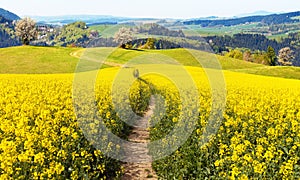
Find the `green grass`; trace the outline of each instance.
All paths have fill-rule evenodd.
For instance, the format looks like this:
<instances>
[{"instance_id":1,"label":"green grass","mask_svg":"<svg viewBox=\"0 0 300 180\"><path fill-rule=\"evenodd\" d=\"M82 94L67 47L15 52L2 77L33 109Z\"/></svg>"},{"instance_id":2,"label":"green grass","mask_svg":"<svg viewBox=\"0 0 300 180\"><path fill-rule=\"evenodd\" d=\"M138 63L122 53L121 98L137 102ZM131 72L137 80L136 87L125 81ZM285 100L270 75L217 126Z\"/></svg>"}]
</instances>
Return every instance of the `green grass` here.
<instances>
[{"instance_id":1,"label":"green grass","mask_svg":"<svg viewBox=\"0 0 300 180\"><path fill-rule=\"evenodd\" d=\"M154 64L162 63L177 64L181 64L187 66L200 66L197 63L196 59L184 49L162 50L130 50L118 49L115 51L109 56L108 61L123 64L128 62L128 64L137 64L135 63L147 64L156 63Z\"/></svg>"},{"instance_id":2,"label":"green grass","mask_svg":"<svg viewBox=\"0 0 300 180\"><path fill-rule=\"evenodd\" d=\"M244 32L245 33L256 33L268 31L268 27L266 26L259 27L257 23L253 23L249 24L245 24L232 26L214 27L202 27L198 25L190 25L186 27L188 28L184 30L184 33L188 36L192 36L199 35L204 37L209 36L220 36L227 35L231 36L235 34ZM294 26L298 27L296 22L291 24L286 24L288 27L289 31L288 33L284 33L273 35L266 35L267 38L272 39L279 41L283 38L287 38L289 33L293 33L298 32L300 31L299 28L292 27ZM296 20L300 17L295 17Z\"/></svg>"},{"instance_id":3,"label":"green grass","mask_svg":"<svg viewBox=\"0 0 300 180\"><path fill-rule=\"evenodd\" d=\"M235 69L231 71L233 71L243 73L259 75L268 76L285 78L292 79L300 79L300 68L298 67L293 67L271 66L264 66L260 67L253 68L239 69Z\"/></svg>"},{"instance_id":4,"label":"green grass","mask_svg":"<svg viewBox=\"0 0 300 180\"><path fill-rule=\"evenodd\" d=\"M94 48L88 49L72 48L44 47L21 46L19 47L4 48L0 49L0 74L51 74L74 73L78 65L79 60L80 58L80 68L77 69L77 72L96 70L99 66L99 62L105 60L108 65L102 65L101 68L105 68L113 66L115 64L126 64L129 66L133 66L137 64L161 64L165 63L170 64L180 64L186 66L192 66L201 67L201 64L205 64L209 66L213 59L218 60L223 70L233 71L243 73L278 77L296 79L300 79L300 67L272 67L259 64L251 63L235 59L194 50L181 49L161 50L128 50L116 48Z\"/></svg>"},{"instance_id":5,"label":"green grass","mask_svg":"<svg viewBox=\"0 0 300 180\"><path fill-rule=\"evenodd\" d=\"M105 38L114 37L115 33L119 31L118 30L122 27L130 28L129 27L131 26L125 25L94 25L89 27L90 30L94 30L98 31L101 36L101 37Z\"/></svg>"},{"instance_id":6,"label":"green grass","mask_svg":"<svg viewBox=\"0 0 300 180\"><path fill-rule=\"evenodd\" d=\"M195 33L197 33L202 36L213 36L215 35L220 36L227 35L231 35L239 33L256 28L257 28L257 23L254 23L250 24L246 24L233 26L215 27L202 27L198 25L194 25L186 26L189 28L186 30L184 30L184 32L187 36L192 35Z\"/></svg>"},{"instance_id":7,"label":"green grass","mask_svg":"<svg viewBox=\"0 0 300 180\"><path fill-rule=\"evenodd\" d=\"M143 51L131 50L118 49L109 56L108 61L123 64L130 60L132 61L136 60L140 63L149 63L166 62L176 64L180 64L186 66L192 66L201 67L201 63L206 65L212 59L218 59L223 70L232 69L240 69L260 67L264 65L252 63L234 59L199 51L193 50L180 49L162 50L147 50Z\"/></svg>"},{"instance_id":8,"label":"green grass","mask_svg":"<svg viewBox=\"0 0 300 180\"><path fill-rule=\"evenodd\" d=\"M92 25L94 26L90 26L89 29L91 30L95 30L99 32L100 33L101 33L105 30L113 26L114 25Z\"/></svg>"},{"instance_id":9,"label":"green grass","mask_svg":"<svg viewBox=\"0 0 300 180\"><path fill-rule=\"evenodd\" d=\"M19 74L28 74L26 73L35 74L42 74L40 73L46 74L61 73L65 72L67 73L74 72L78 59L71 56L70 57L70 53L79 49L64 48L52 47L46 47L19 46L21 47L16 47L6 48L0 49L0 73Z\"/></svg>"},{"instance_id":10,"label":"green grass","mask_svg":"<svg viewBox=\"0 0 300 180\"><path fill-rule=\"evenodd\" d=\"M76 69L79 59L79 58L74 57L70 54L81 49L77 48L72 48L50 47L44 47L22 46L18 46L20 47L0 48L0 73L3 74L50 74L69 73L73 73ZM95 65L90 62L85 62L82 70L88 70ZM107 65L102 67L108 67Z\"/></svg>"},{"instance_id":11,"label":"green grass","mask_svg":"<svg viewBox=\"0 0 300 180\"><path fill-rule=\"evenodd\" d=\"M275 40L280 42L282 39L287 38L288 38L289 34L292 33L299 33L300 31L300 30L292 30L294 31L290 31L287 33L278 34L269 36L266 37L270 39L275 39Z\"/></svg>"},{"instance_id":12,"label":"green grass","mask_svg":"<svg viewBox=\"0 0 300 180\"><path fill-rule=\"evenodd\" d=\"M284 34L279 34L267 36L267 38L271 39L272 40L273 39L279 42L284 38L287 38L288 36L288 34L286 33L282 33Z\"/></svg>"},{"instance_id":13,"label":"green grass","mask_svg":"<svg viewBox=\"0 0 300 180\"><path fill-rule=\"evenodd\" d=\"M266 76L270 76L286 78L295 79L300 79L300 67L283 67L275 66L277 67L266 66L261 64L257 64L231 58L211 54L199 51L191 50L190 51L183 49L161 50L152 50L142 51L130 50L118 49L109 56L108 61L119 63L123 64L130 60L134 65L134 61L138 61L138 63L154 63L167 62L171 63L175 61L180 64L187 66L194 66L199 67L201 66L195 57L203 63L206 64L213 58L218 59L221 66L223 70L235 71L236 72Z\"/></svg>"}]
</instances>

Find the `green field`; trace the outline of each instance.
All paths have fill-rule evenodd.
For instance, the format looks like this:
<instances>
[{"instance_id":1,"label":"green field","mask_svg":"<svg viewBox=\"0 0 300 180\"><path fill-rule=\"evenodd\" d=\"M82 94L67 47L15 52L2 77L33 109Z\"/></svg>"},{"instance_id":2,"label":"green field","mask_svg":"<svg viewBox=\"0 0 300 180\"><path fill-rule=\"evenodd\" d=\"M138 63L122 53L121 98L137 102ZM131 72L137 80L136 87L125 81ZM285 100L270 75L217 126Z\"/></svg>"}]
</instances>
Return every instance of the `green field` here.
<instances>
[{"instance_id":1,"label":"green field","mask_svg":"<svg viewBox=\"0 0 300 180\"><path fill-rule=\"evenodd\" d=\"M191 34L195 33L195 32L200 34L202 36L216 36L214 35L220 36L227 35L231 35L239 33L253 29L257 29L257 23L251 23L253 24L248 24L232 26L214 27L202 27L198 25L193 25L187 26L187 30L184 30L185 34L188 36Z\"/></svg>"},{"instance_id":2,"label":"green field","mask_svg":"<svg viewBox=\"0 0 300 180\"><path fill-rule=\"evenodd\" d=\"M54 73L62 73L64 72L68 73L73 72L79 59L70 56L71 53L79 49L63 48L50 47L52 48L45 47L40 47L22 46L20 47L16 47L6 48L0 49L0 71L3 75L3 73L15 73L26 74L45 73L45 74L49 73L53 74Z\"/></svg>"},{"instance_id":3,"label":"green field","mask_svg":"<svg viewBox=\"0 0 300 180\"><path fill-rule=\"evenodd\" d=\"M4 48L0 49L0 73L3 74L46 74L69 73L73 73L76 69L78 62L79 58L72 56L72 54L80 50L80 48L72 48L50 47L43 47L23 46L18 47ZM86 64L87 69L95 64L88 62ZM103 67L109 67L108 65Z\"/></svg>"},{"instance_id":4,"label":"green field","mask_svg":"<svg viewBox=\"0 0 300 180\"><path fill-rule=\"evenodd\" d=\"M289 37L288 36L288 34L284 33L283 34L279 34L268 36L266 36L270 39L273 39L280 42L281 40L281 39Z\"/></svg>"},{"instance_id":5,"label":"green field","mask_svg":"<svg viewBox=\"0 0 300 180\"><path fill-rule=\"evenodd\" d=\"M5 74L11 73L12 74L46 74L67 73L71 73L75 71L79 58L83 55L87 55L97 61L97 58L102 54L110 54L106 61L111 63L124 64L130 60L135 59L139 61L139 63L149 63L155 59L156 64L160 58L163 61L169 59L169 61L174 61L175 59L181 64L187 66L200 66L199 62L196 60L190 52L184 49L162 50L147 50L143 51L108 48L96 48L90 49L70 48L42 47L20 46L21 47L4 48L0 50L1 59L0 60L0 73ZM257 64L249 63L219 56L211 55L207 53L196 51L190 51L192 52L196 52L197 55L201 56L201 60L206 61L210 58L214 58L218 57L223 68L224 69L236 69L262 66ZM96 65L93 63L88 64L91 66ZM162 56L157 57L157 53Z\"/></svg>"},{"instance_id":6,"label":"green field","mask_svg":"<svg viewBox=\"0 0 300 180\"><path fill-rule=\"evenodd\" d=\"M266 37L270 39L274 39L278 41L279 41L283 38L287 38L289 33L295 33L300 31L297 25L298 24L286 24L288 30L287 34L286 32L277 34L279 32L271 32L272 35L267 34L265 33L269 31L269 26L258 26L258 23L253 23L249 24L246 24L231 26L209 27L204 27L197 25L193 25L185 26L188 28L184 30L184 33L188 36L194 36L195 34L196 33L203 37L210 36L222 36L227 35L231 36L235 34L242 33L266 34L265 35ZM295 17L294 19L299 19L299 17Z\"/></svg>"},{"instance_id":7,"label":"green field","mask_svg":"<svg viewBox=\"0 0 300 180\"><path fill-rule=\"evenodd\" d=\"M95 70L98 65L97 58L101 57L101 54L110 54L106 59L106 63L101 67L104 68L115 66L121 66L124 64L129 64L143 63L141 64L161 63L180 64L186 66L193 66L200 67L202 63L207 64L212 59L218 59L223 70L233 71L243 73L287 78L300 79L300 68L296 67L272 67L259 64L251 63L222 56L209 54L209 53L199 51L182 49L162 50L146 50L142 51L108 48L96 48L90 49L70 48L22 46L18 47L4 48L0 49L0 74L46 74L69 73L75 72L79 60L82 55L89 56L97 62L86 61L81 58L81 71ZM200 63L195 59L197 58L200 62Z\"/></svg>"},{"instance_id":8,"label":"green field","mask_svg":"<svg viewBox=\"0 0 300 180\"><path fill-rule=\"evenodd\" d=\"M118 30L122 27L131 27L127 25L94 25L89 27L90 30L94 30L98 31L101 36L101 37L106 38L114 37L115 33L119 31Z\"/></svg>"},{"instance_id":9,"label":"green field","mask_svg":"<svg viewBox=\"0 0 300 180\"><path fill-rule=\"evenodd\" d=\"M293 79L300 79L300 68L298 67L284 67L264 66L260 66L262 67L250 68L242 69L238 69L232 70L232 71L244 73L250 74L254 74L266 76L280 77L284 78Z\"/></svg>"},{"instance_id":10,"label":"green field","mask_svg":"<svg viewBox=\"0 0 300 180\"><path fill-rule=\"evenodd\" d=\"M290 33L299 33L300 31L300 30L294 30L292 31L287 32L289 33L275 34L277 35L266 36L270 39L275 39L275 40L280 42L281 41L283 40L281 39L288 38Z\"/></svg>"},{"instance_id":11,"label":"green field","mask_svg":"<svg viewBox=\"0 0 300 180\"><path fill-rule=\"evenodd\" d=\"M300 68L296 67L272 67L248 62L231 58L226 57L217 55L213 55L203 52L191 50L190 51L183 49L163 50L145 51L141 51L125 50L119 49L110 55L108 61L119 63L124 63L128 61L128 59L132 59L133 57L140 56L144 58L139 59L139 62L151 62L154 56L141 56L150 53L155 53L165 55L165 57L171 57L175 59L181 64L185 66L197 66L197 67L201 66L195 58L196 57L202 62L206 63L212 58L216 58L218 59L223 70L226 70L250 74L279 77L295 79L300 79ZM189 53L192 52L193 54Z\"/></svg>"}]
</instances>

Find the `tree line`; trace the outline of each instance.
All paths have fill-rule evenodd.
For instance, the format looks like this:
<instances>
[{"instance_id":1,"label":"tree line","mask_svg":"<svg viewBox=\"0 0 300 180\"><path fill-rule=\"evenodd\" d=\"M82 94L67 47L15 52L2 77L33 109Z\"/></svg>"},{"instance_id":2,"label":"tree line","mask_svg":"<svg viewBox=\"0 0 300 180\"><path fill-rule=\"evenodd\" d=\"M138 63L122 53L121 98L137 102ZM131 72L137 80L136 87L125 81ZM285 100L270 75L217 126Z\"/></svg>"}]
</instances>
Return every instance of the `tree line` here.
<instances>
[{"instance_id":1,"label":"tree line","mask_svg":"<svg viewBox=\"0 0 300 180\"><path fill-rule=\"evenodd\" d=\"M232 49L225 53L224 55L227 57L233 58L250 62L267 65L272 66L278 65L283 66L289 66L293 65L294 53L289 47L285 47L279 50L278 55L276 53L273 47L269 46L268 45L267 51L262 51L258 50L252 51L250 49L244 48L238 48Z\"/></svg>"},{"instance_id":2,"label":"tree line","mask_svg":"<svg viewBox=\"0 0 300 180\"><path fill-rule=\"evenodd\" d=\"M276 54L278 55L280 50L287 47L293 52L293 65L300 66L300 33L294 33L290 34L287 38L283 38L279 41L268 39L266 36L258 34L248 34L241 33L231 36L226 35L222 36L211 36L205 37L206 40L210 45L216 54L224 54L232 49L237 49L242 48L247 49L258 57L260 58L262 57L257 55L263 52L267 52L269 46L273 48ZM199 37L187 37L195 40ZM259 62L264 62L260 60L256 60Z\"/></svg>"}]
</instances>

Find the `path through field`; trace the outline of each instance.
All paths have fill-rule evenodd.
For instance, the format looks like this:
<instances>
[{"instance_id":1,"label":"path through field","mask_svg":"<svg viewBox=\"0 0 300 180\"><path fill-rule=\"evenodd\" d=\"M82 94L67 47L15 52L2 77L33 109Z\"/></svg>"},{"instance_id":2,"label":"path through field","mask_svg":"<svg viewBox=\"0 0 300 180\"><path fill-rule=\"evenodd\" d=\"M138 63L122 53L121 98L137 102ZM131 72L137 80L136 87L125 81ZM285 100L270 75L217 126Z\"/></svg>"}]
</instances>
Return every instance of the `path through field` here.
<instances>
[{"instance_id":1,"label":"path through field","mask_svg":"<svg viewBox=\"0 0 300 180\"><path fill-rule=\"evenodd\" d=\"M85 50L86 49L81 49L77 51L75 51L70 53L70 56L80 59L83 54ZM105 61L101 63L103 63L103 64L114 67L123 67L123 64L116 63L112 62ZM98 62L97 59L89 59L92 61ZM86 56L85 58L87 58Z\"/></svg>"},{"instance_id":2,"label":"path through field","mask_svg":"<svg viewBox=\"0 0 300 180\"><path fill-rule=\"evenodd\" d=\"M153 180L157 179L157 177L152 167L151 161L152 157L148 155L148 150L145 143L149 142L149 132L148 130L144 128L148 125L149 119L153 113L153 111L155 107L155 101L154 97L151 97L150 102L149 109L141 119L137 121L138 123L133 129L130 135L129 136L129 141L132 142L136 143L140 143L142 145L127 147L126 149L130 155L129 154L127 160L130 162L130 159L136 158L135 159L139 158L139 160L146 161L147 163L125 163L123 164L124 170L124 175L121 180L137 180L148 179Z\"/></svg>"}]
</instances>

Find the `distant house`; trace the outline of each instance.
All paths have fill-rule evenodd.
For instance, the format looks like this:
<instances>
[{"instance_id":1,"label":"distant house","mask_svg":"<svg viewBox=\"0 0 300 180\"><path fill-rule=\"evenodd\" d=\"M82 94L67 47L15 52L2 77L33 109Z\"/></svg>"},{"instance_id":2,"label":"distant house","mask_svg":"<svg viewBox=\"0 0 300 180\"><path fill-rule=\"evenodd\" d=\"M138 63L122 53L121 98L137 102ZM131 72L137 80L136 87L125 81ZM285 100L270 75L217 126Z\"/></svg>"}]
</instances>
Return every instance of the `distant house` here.
<instances>
[{"instance_id":1,"label":"distant house","mask_svg":"<svg viewBox=\"0 0 300 180\"><path fill-rule=\"evenodd\" d=\"M54 27L53 27L50 25L37 25L37 30L39 33L38 40L40 40L48 37L48 34L54 32Z\"/></svg>"},{"instance_id":2,"label":"distant house","mask_svg":"<svg viewBox=\"0 0 300 180\"><path fill-rule=\"evenodd\" d=\"M89 38L98 38L99 36L99 32L94 30L93 29L90 33Z\"/></svg>"}]
</instances>

